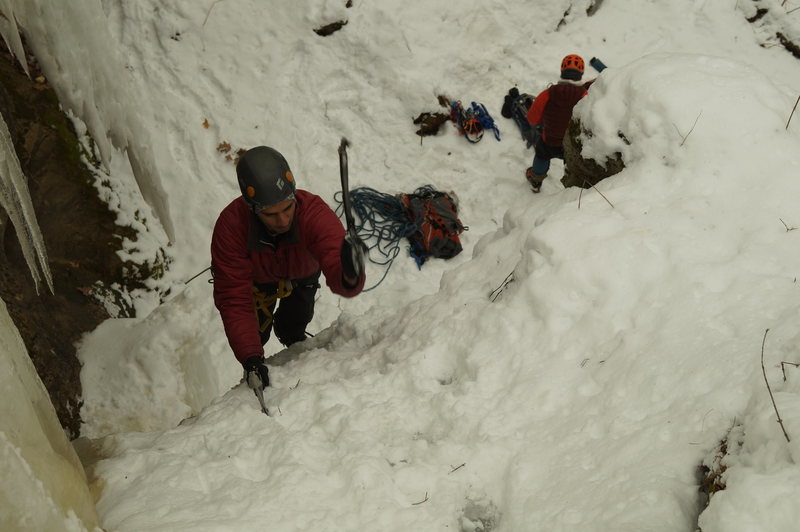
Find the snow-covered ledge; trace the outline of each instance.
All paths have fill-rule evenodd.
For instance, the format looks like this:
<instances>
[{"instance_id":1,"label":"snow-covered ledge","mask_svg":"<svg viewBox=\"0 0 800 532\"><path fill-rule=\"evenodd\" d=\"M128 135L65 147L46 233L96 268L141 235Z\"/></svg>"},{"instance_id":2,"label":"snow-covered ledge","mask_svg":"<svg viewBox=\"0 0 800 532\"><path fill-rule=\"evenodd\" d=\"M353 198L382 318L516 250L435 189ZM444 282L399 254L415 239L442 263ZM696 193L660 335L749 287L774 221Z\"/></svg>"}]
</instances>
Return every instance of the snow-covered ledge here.
<instances>
[{"instance_id":1,"label":"snow-covered ledge","mask_svg":"<svg viewBox=\"0 0 800 532\"><path fill-rule=\"evenodd\" d=\"M7 311L5 303L0 299L0 388L3 398L0 402L0 479L0 530L59 530L74 531L99 529L97 515L82 466L72 446L60 425L46 390L36 372L17 329Z\"/></svg>"}]
</instances>

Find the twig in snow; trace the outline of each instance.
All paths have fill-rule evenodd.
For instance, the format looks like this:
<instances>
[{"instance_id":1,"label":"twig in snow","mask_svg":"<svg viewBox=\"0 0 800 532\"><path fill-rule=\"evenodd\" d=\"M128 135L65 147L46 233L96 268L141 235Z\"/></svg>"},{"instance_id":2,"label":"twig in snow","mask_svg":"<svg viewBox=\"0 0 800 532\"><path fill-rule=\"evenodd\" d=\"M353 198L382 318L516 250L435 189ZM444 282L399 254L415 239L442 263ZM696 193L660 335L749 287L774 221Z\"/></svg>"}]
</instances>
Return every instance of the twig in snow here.
<instances>
[{"instance_id":1,"label":"twig in snow","mask_svg":"<svg viewBox=\"0 0 800 532\"><path fill-rule=\"evenodd\" d=\"M578 203L578 211L580 208L582 195L582 191L585 190L581 187L579 194Z\"/></svg>"},{"instance_id":2,"label":"twig in snow","mask_svg":"<svg viewBox=\"0 0 800 532\"><path fill-rule=\"evenodd\" d=\"M223 0L215 0L209 8L203 23L200 27L204 27L213 9L218 3L222 1Z\"/></svg>"},{"instance_id":3,"label":"twig in snow","mask_svg":"<svg viewBox=\"0 0 800 532\"><path fill-rule=\"evenodd\" d=\"M290 386L289 389L292 390L296 389L300 384L301 380L299 378L297 382L294 386Z\"/></svg>"},{"instance_id":4,"label":"twig in snow","mask_svg":"<svg viewBox=\"0 0 800 532\"><path fill-rule=\"evenodd\" d=\"M450 473L452 473L465 466L465 463L463 463L458 466L451 469Z\"/></svg>"},{"instance_id":5,"label":"twig in snow","mask_svg":"<svg viewBox=\"0 0 800 532\"><path fill-rule=\"evenodd\" d=\"M428 493L427 491L423 500L418 502L412 503L412 505L419 505L424 503L428 501L429 500Z\"/></svg>"},{"instance_id":6,"label":"twig in snow","mask_svg":"<svg viewBox=\"0 0 800 532\"><path fill-rule=\"evenodd\" d=\"M514 281L513 274L515 273L512 271L505 279L498 288L497 288L490 293L490 298L493 303L497 298L507 286L509 284Z\"/></svg>"},{"instance_id":7,"label":"twig in snow","mask_svg":"<svg viewBox=\"0 0 800 532\"><path fill-rule=\"evenodd\" d=\"M776 412L777 420L781 427L787 442L791 441L789 436L786 431L781 418L770 386L768 381L764 364L764 347L767 334L769 331L769 327L765 331L764 336L762 341L761 356L761 363L762 371L769 394L775 411Z\"/></svg>"},{"instance_id":8,"label":"twig in snow","mask_svg":"<svg viewBox=\"0 0 800 532\"><path fill-rule=\"evenodd\" d=\"M602 196L609 205L613 208L615 208L615 207L608 199L605 195L596 188L594 184L591 183L586 180L584 180L584 184L588 184Z\"/></svg>"},{"instance_id":9,"label":"twig in snow","mask_svg":"<svg viewBox=\"0 0 800 532\"><path fill-rule=\"evenodd\" d=\"M800 364L783 361L781 363L781 367L783 375L783 381L785 382L786 380L785 365L791 365L796 367L800 367Z\"/></svg>"},{"instance_id":10,"label":"twig in snow","mask_svg":"<svg viewBox=\"0 0 800 532\"><path fill-rule=\"evenodd\" d=\"M715 409L711 408L713 409L709 409L704 415L702 419L701 426L701 433L704 429L706 417Z\"/></svg>"},{"instance_id":11,"label":"twig in snow","mask_svg":"<svg viewBox=\"0 0 800 532\"><path fill-rule=\"evenodd\" d=\"M186 281L185 280L185 285L187 285L193 280L201 275L205 272L210 270L211 268L211 266L208 267L195 275Z\"/></svg>"},{"instance_id":12,"label":"twig in snow","mask_svg":"<svg viewBox=\"0 0 800 532\"><path fill-rule=\"evenodd\" d=\"M596 188L594 184L591 184L592 188L596 190L607 202L612 208L616 208L615 207L608 199L605 195Z\"/></svg>"},{"instance_id":13,"label":"twig in snow","mask_svg":"<svg viewBox=\"0 0 800 532\"><path fill-rule=\"evenodd\" d=\"M679 145L679 147L682 147L685 143L688 138L693 131L699 119L702 114L702 111L701 111L687 134L684 137L676 125L674 123L673 125L678 133L682 138L682 142Z\"/></svg>"},{"instance_id":14,"label":"twig in snow","mask_svg":"<svg viewBox=\"0 0 800 532\"><path fill-rule=\"evenodd\" d=\"M789 227L780 217L779 219L782 223L786 229L787 232L791 231L796 229L796 227Z\"/></svg>"},{"instance_id":15,"label":"twig in snow","mask_svg":"<svg viewBox=\"0 0 800 532\"><path fill-rule=\"evenodd\" d=\"M800 97L799 95L795 103L792 111L786 125L785 130L788 130L789 124L797 107L800 102ZM800 9L800 8L796 8L799 9Z\"/></svg>"}]
</instances>

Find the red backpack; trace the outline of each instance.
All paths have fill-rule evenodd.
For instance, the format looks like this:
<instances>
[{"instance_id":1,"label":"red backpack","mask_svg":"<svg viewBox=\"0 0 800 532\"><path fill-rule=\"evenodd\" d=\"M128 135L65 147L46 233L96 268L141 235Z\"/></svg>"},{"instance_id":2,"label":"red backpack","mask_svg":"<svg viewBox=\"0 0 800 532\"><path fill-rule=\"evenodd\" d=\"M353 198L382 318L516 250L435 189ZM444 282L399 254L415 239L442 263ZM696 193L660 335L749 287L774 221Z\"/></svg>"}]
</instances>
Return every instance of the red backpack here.
<instances>
[{"instance_id":1,"label":"red backpack","mask_svg":"<svg viewBox=\"0 0 800 532\"><path fill-rule=\"evenodd\" d=\"M400 194L398 197L410 222L418 229L408 237L411 244L411 254L415 259L419 268L430 257L449 259L459 254L462 250L459 235L468 228L463 225L458 217L458 211L457 204L449 194L438 191L429 185L419 188L410 194Z\"/></svg>"}]
</instances>

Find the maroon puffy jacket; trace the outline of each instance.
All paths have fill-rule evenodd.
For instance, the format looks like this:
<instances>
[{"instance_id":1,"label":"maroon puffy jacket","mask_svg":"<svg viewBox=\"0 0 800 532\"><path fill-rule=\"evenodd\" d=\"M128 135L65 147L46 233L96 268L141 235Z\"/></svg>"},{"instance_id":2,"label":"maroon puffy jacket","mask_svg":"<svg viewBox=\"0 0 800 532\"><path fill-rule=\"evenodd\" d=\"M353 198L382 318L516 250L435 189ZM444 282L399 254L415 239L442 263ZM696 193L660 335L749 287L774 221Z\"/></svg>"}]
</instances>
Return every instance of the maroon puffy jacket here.
<instances>
[{"instance_id":1,"label":"maroon puffy jacket","mask_svg":"<svg viewBox=\"0 0 800 532\"><path fill-rule=\"evenodd\" d=\"M221 315L229 343L237 359L241 362L252 356L262 356L264 351L260 341L252 291L253 283L276 283L281 280L293 280L307 278L321 269L332 292L345 297L354 297L362 291L365 279L363 272L355 288L348 288L343 284L340 253L345 231L338 217L320 197L304 190L297 190L295 196L297 202L292 231L272 238L242 197L233 200L221 213L214 227L211 245L212 268L214 279L214 301Z\"/></svg>"},{"instance_id":2,"label":"maroon puffy jacket","mask_svg":"<svg viewBox=\"0 0 800 532\"><path fill-rule=\"evenodd\" d=\"M587 93L588 86L595 80L578 85L563 80L556 84L551 86L543 91L536 97L527 114L527 120L532 125L543 125L542 140L549 145L559 147L563 146L563 138L571 118L573 108Z\"/></svg>"}]
</instances>

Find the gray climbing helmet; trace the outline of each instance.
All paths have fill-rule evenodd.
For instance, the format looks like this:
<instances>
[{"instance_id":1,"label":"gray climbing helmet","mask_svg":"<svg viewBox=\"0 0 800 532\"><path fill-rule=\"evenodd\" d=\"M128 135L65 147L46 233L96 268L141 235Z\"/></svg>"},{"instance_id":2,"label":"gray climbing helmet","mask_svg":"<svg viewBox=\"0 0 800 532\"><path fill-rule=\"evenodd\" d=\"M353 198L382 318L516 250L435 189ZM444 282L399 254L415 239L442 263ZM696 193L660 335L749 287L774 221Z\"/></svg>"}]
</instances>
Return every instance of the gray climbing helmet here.
<instances>
[{"instance_id":1,"label":"gray climbing helmet","mask_svg":"<svg viewBox=\"0 0 800 532\"><path fill-rule=\"evenodd\" d=\"M236 167L238 180L242 195L254 212L258 212L265 208L294 198L296 187L293 175L284 157L275 149L263 145L249 150L242 155Z\"/></svg>"}]
</instances>

